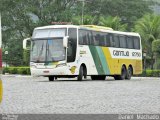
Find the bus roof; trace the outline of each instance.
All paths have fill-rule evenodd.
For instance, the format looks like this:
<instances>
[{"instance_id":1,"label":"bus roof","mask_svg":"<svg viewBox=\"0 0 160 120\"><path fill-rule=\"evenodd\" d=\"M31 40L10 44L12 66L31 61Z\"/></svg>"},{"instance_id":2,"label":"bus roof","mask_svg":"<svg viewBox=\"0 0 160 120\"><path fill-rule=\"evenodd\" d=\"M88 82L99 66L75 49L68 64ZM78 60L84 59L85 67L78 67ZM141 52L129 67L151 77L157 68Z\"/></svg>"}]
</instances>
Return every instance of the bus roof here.
<instances>
[{"instance_id":1,"label":"bus roof","mask_svg":"<svg viewBox=\"0 0 160 120\"><path fill-rule=\"evenodd\" d=\"M70 28L68 27L76 28L80 26L74 25L50 25L48 26L38 27L34 29L46 29L59 28Z\"/></svg>"},{"instance_id":2,"label":"bus roof","mask_svg":"<svg viewBox=\"0 0 160 120\"><path fill-rule=\"evenodd\" d=\"M138 33L132 32L126 32L116 31L109 27L100 26L92 25L51 25L47 26L39 27L35 28L35 30L44 29L60 28L79 28L83 29L92 30L104 32L112 33L125 35L129 35L140 36Z\"/></svg>"},{"instance_id":3,"label":"bus roof","mask_svg":"<svg viewBox=\"0 0 160 120\"><path fill-rule=\"evenodd\" d=\"M108 27L101 26L93 25L80 25L83 27L91 28L99 30L114 30L112 28Z\"/></svg>"},{"instance_id":4,"label":"bus roof","mask_svg":"<svg viewBox=\"0 0 160 120\"><path fill-rule=\"evenodd\" d=\"M38 27L34 29L45 29L58 28L68 28L72 27L77 28L84 28L88 29L101 30L114 30L112 28L108 27L101 26L93 25L50 25L48 26Z\"/></svg>"}]
</instances>

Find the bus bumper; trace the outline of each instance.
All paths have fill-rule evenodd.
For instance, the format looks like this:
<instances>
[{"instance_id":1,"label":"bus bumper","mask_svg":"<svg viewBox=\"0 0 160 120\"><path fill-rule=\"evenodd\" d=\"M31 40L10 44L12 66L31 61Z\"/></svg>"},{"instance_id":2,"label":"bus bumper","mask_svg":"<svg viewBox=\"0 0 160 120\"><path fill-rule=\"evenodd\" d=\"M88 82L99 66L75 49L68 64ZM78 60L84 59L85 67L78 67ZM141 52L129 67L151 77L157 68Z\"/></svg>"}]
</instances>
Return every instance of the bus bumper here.
<instances>
[{"instance_id":1,"label":"bus bumper","mask_svg":"<svg viewBox=\"0 0 160 120\"><path fill-rule=\"evenodd\" d=\"M1 104L3 93L3 91L2 80L0 80L0 102Z\"/></svg>"},{"instance_id":2,"label":"bus bumper","mask_svg":"<svg viewBox=\"0 0 160 120\"><path fill-rule=\"evenodd\" d=\"M76 72L78 71L73 72L75 73L71 72L71 70L66 66L62 66L64 67L59 67L51 69L46 69L48 68L45 69L31 68L31 75L34 76L56 76L71 75L76 75Z\"/></svg>"}]
</instances>

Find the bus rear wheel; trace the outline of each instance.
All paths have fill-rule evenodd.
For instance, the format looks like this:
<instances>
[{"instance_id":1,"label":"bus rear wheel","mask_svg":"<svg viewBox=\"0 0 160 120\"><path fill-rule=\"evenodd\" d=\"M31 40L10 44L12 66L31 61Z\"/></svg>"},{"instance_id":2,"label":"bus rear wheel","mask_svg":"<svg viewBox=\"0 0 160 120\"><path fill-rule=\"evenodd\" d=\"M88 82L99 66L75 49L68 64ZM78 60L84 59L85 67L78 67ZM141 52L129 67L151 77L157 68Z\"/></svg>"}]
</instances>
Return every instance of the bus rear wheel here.
<instances>
[{"instance_id":1,"label":"bus rear wheel","mask_svg":"<svg viewBox=\"0 0 160 120\"><path fill-rule=\"evenodd\" d=\"M47 77L49 78L49 81L54 81L56 79L54 78L56 77L52 76Z\"/></svg>"},{"instance_id":2,"label":"bus rear wheel","mask_svg":"<svg viewBox=\"0 0 160 120\"><path fill-rule=\"evenodd\" d=\"M127 71L126 79L129 80L130 80L133 73L132 67L130 65Z\"/></svg>"},{"instance_id":3,"label":"bus rear wheel","mask_svg":"<svg viewBox=\"0 0 160 120\"><path fill-rule=\"evenodd\" d=\"M122 65L121 74L122 75L115 75L114 78L116 80L124 80L126 78L127 74L126 68L123 66Z\"/></svg>"}]
</instances>

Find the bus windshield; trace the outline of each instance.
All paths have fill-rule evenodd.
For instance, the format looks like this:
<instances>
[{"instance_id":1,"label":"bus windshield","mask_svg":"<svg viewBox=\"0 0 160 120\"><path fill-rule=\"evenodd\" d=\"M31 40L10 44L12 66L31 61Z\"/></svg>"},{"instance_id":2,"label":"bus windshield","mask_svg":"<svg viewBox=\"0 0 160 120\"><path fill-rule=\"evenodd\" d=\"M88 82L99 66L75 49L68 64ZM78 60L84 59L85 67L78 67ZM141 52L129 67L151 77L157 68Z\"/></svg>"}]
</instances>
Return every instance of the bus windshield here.
<instances>
[{"instance_id":1,"label":"bus windshield","mask_svg":"<svg viewBox=\"0 0 160 120\"><path fill-rule=\"evenodd\" d=\"M61 38L55 38L57 39L53 39L43 40L44 39L38 40L32 40L31 47L31 62L50 62L61 61L65 60L65 55L66 57L65 53L66 55L65 48L63 46L63 39Z\"/></svg>"},{"instance_id":2,"label":"bus windshield","mask_svg":"<svg viewBox=\"0 0 160 120\"><path fill-rule=\"evenodd\" d=\"M66 29L64 28L55 28L53 29L38 29L34 30L32 38L36 39L43 38L53 38L54 37L55 38L62 37L66 36Z\"/></svg>"}]
</instances>

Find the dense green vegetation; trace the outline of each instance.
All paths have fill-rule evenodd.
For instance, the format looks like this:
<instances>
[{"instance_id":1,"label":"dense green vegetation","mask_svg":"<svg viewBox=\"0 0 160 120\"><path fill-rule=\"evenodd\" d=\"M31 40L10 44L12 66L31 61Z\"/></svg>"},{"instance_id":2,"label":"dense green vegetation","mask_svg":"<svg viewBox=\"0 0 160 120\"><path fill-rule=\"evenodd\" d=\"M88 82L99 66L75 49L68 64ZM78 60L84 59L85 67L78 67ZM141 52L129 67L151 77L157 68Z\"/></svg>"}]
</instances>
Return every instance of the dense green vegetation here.
<instances>
[{"instance_id":1,"label":"dense green vegetation","mask_svg":"<svg viewBox=\"0 0 160 120\"><path fill-rule=\"evenodd\" d=\"M91 24L100 25L104 26L111 27L116 30L129 31L133 31L138 32L142 36L143 48L144 51L147 52L146 62L148 63L146 67L151 69L156 68L160 68L159 50L154 50L159 47L151 47L160 43L158 42L153 42L160 39L160 18L158 15L154 15L153 12L152 7L155 3L148 0L85 0L84 7L82 1L78 0L2 0L0 10L2 15L3 37L3 61L7 61L11 65L16 66L29 65L29 52L23 51L22 46L22 41L24 38L31 37L33 29L38 26L51 25L52 22L71 22L78 25L82 24L82 11L84 18L83 24ZM8 55L4 55L4 51L8 50Z\"/></svg>"},{"instance_id":2,"label":"dense green vegetation","mask_svg":"<svg viewBox=\"0 0 160 120\"><path fill-rule=\"evenodd\" d=\"M142 77L160 77L160 70L144 70L141 75L138 76Z\"/></svg>"},{"instance_id":3,"label":"dense green vegetation","mask_svg":"<svg viewBox=\"0 0 160 120\"><path fill-rule=\"evenodd\" d=\"M28 67L7 67L3 68L3 74L9 73L10 74L19 74L26 75L30 75L30 68Z\"/></svg>"},{"instance_id":4,"label":"dense green vegetation","mask_svg":"<svg viewBox=\"0 0 160 120\"><path fill-rule=\"evenodd\" d=\"M134 31L140 33L141 37L142 37L143 51L145 51L147 54L147 59L148 59L147 63L151 65L147 67L150 67L152 70L153 68L157 69L156 65L157 66L159 66L160 68L159 64L160 66L160 61L159 57L160 57L158 54L154 54L157 53L159 51L157 46L159 46L159 42L156 41L160 38L160 16L159 16L152 14L148 14L146 15L145 15L135 23L135 26ZM152 44L153 42L153 46ZM156 42L156 46L155 44Z\"/></svg>"}]
</instances>

